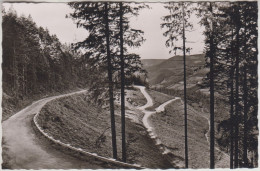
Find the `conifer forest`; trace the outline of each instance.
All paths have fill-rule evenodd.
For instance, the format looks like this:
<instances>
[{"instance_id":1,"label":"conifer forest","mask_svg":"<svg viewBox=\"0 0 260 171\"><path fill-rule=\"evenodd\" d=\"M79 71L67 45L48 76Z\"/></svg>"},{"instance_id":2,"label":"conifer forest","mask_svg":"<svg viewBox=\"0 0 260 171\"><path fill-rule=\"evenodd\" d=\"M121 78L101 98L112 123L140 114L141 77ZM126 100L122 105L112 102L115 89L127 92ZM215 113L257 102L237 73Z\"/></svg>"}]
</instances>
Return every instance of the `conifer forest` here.
<instances>
[{"instance_id":1,"label":"conifer forest","mask_svg":"<svg viewBox=\"0 0 260 171\"><path fill-rule=\"evenodd\" d=\"M2 25L2 169L174 169L207 169L224 168L228 169L247 168L258 169L258 151L258 1L140 1L92 1L43 2L27 1L21 2L8 1L1 3Z\"/></svg>"}]
</instances>

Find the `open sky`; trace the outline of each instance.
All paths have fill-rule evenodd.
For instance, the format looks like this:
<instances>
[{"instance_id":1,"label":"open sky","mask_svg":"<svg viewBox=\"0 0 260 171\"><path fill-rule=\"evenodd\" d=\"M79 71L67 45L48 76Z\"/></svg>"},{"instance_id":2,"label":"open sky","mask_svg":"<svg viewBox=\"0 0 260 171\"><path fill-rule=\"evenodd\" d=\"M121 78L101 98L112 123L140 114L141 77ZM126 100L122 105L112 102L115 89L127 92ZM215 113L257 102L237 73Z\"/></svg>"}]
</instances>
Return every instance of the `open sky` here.
<instances>
[{"instance_id":1,"label":"open sky","mask_svg":"<svg viewBox=\"0 0 260 171\"><path fill-rule=\"evenodd\" d=\"M72 43L84 40L88 34L84 29L80 28L76 28L76 24L73 23L72 19L65 18L65 16L73 11L66 3L13 3L12 6L16 10L18 15L23 15L27 16L30 14L37 25L48 29L51 34L56 34L62 43ZM168 14L168 11L164 8L162 3L148 3L151 8L142 10L139 16L131 18L131 27L143 30L145 32L144 36L146 40L144 44L140 47L138 49L130 50L140 55L142 59L165 59L173 56L175 54L169 54L169 48L166 48L165 43L166 39L163 35L163 30L161 30L160 25L162 21L161 17ZM192 42L186 45L192 48L191 54L197 54L203 52L204 44L203 42L204 38L202 34L203 29L197 24L199 20L194 16L192 16L192 20L194 25L194 31L186 33L187 42ZM11 7L10 3L2 3L6 11Z\"/></svg>"}]
</instances>

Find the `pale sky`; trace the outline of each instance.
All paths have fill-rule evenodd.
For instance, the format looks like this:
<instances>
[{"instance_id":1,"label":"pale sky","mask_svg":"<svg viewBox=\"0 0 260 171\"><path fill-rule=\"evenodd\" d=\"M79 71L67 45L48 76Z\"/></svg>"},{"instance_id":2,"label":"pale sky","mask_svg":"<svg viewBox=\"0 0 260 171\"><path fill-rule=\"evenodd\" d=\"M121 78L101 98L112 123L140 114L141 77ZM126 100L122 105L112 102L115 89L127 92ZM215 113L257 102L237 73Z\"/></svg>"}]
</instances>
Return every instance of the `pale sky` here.
<instances>
[{"instance_id":1,"label":"pale sky","mask_svg":"<svg viewBox=\"0 0 260 171\"><path fill-rule=\"evenodd\" d=\"M72 19L65 18L66 14L68 14L73 11L66 3L12 3L13 7L17 12L19 16L23 13L26 16L31 15L33 19L36 23L38 27L41 26L48 29L51 34L56 34L59 39L62 43L72 43L84 40L88 34L83 28L76 28L76 24L73 23ZM164 8L162 3L148 3L151 9L145 9L141 11L139 16L131 19L131 26L134 28L140 29L145 32L144 36L146 40L144 44L140 47L136 49L130 51L136 53L140 55L142 59L165 59L173 56L175 54L169 54L169 48L166 48L165 43L166 39L163 35L163 30L161 30L160 25L162 21L161 17L168 14L168 11ZM192 47L191 54L197 54L203 52L204 45L203 41L205 37L202 35L203 29L197 24L198 20L197 18L193 16L192 20L194 24L194 30L196 31L186 33L186 37L188 42L194 42L192 43L187 43L187 46ZM11 5L8 3L3 3L5 10L8 10Z\"/></svg>"}]
</instances>

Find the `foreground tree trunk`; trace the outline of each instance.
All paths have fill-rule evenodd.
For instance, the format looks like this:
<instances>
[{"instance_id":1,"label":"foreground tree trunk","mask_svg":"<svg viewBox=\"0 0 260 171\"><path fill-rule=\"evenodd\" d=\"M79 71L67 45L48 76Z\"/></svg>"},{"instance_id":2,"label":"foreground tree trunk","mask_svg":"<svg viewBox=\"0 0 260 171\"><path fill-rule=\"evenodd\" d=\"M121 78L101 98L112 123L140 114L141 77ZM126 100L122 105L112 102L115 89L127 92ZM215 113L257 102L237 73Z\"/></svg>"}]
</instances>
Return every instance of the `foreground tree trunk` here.
<instances>
[{"instance_id":1,"label":"foreground tree trunk","mask_svg":"<svg viewBox=\"0 0 260 171\"><path fill-rule=\"evenodd\" d=\"M214 114L214 54L215 48L213 42L213 36L214 30L213 32L214 27L213 20L212 18L211 24L211 28L210 43L210 168L213 169L215 168L214 154L215 136L214 119L215 115ZM210 3L210 10L211 14L213 14L212 5L211 1ZM213 15L212 16L213 18Z\"/></svg>"},{"instance_id":2,"label":"foreground tree trunk","mask_svg":"<svg viewBox=\"0 0 260 171\"><path fill-rule=\"evenodd\" d=\"M244 55L245 59L244 70L243 87L243 91L244 95L243 97L244 105L244 119L243 117L244 125L244 129L243 146L243 162L244 166L242 167L248 167L247 149L247 141L248 127L247 123L248 115L248 102L247 104L248 98L247 100L248 96L247 77L247 63L246 65L247 59L246 60L247 56L247 38L246 40L247 27L245 23L244 37L245 35L244 42Z\"/></svg>"},{"instance_id":3,"label":"foreground tree trunk","mask_svg":"<svg viewBox=\"0 0 260 171\"><path fill-rule=\"evenodd\" d=\"M121 122L122 140L122 161L125 162L126 162L126 146L125 129L125 81L124 64L125 66L124 57L123 40L123 11L122 2L120 2L120 51L121 69Z\"/></svg>"},{"instance_id":4,"label":"foreground tree trunk","mask_svg":"<svg viewBox=\"0 0 260 171\"><path fill-rule=\"evenodd\" d=\"M235 87L235 151L234 158L235 156L234 163L234 168L238 168L238 155L239 151L238 147L239 135L239 37L240 25L239 21L240 19L239 17L238 4L235 8L235 13L237 17L235 20L236 28L236 58L235 67L236 69L235 84L236 82Z\"/></svg>"},{"instance_id":5,"label":"foreground tree trunk","mask_svg":"<svg viewBox=\"0 0 260 171\"><path fill-rule=\"evenodd\" d=\"M187 107L186 90L186 54L185 49L186 51L185 42L185 22L184 15L185 17L184 9L184 5L182 2L182 6L183 22L183 29L182 27L183 33L183 58L184 64L183 62L184 66L184 117L185 133L185 168L188 168L188 144L187 127Z\"/></svg>"},{"instance_id":6,"label":"foreground tree trunk","mask_svg":"<svg viewBox=\"0 0 260 171\"><path fill-rule=\"evenodd\" d=\"M230 169L233 169L234 165L233 167L234 162L233 159L234 155L233 151L234 153L234 68L233 64L234 65L233 61L234 57L233 50L233 27L232 29L232 35L231 40L232 38L231 47L231 68L230 75L231 85L230 96L230 119L231 123L230 136Z\"/></svg>"},{"instance_id":7,"label":"foreground tree trunk","mask_svg":"<svg viewBox=\"0 0 260 171\"><path fill-rule=\"evenodd\" d=\"M109 84L109 101L110 105L111 123L111 129L112 139L113 157L115 159L117 159L117 153L116 136L115 122L114 109L114 103L113 90L112 73L112 69L111 58L109 40L109 29L108 12L108 4L109 3L105 2L105 23L106 33L105 31L106 39L107 57L108 74Z\"/></svg>"},{"instance_id":8,"label":"foreground tree trunk","mask_svg":"<svg viewBox=\"0 0 260 171\"><path fill-rule=\"evenodd\" d=\"M243 158L244 166L242 167L248 167L247 149L247 136L248 132L247 123L247 116L248 118L247 113L248 113L247 100L248 95L247 88L247 69L245 65L244 67L244 83L243 87L244 91L244 119L243 117L244 123L243 122L244 126L244 130L243 145Z\"/></svg>"},{"instance_id":9,"label":"foreground tree trunk","mask_svg":"<svg viewBox=\"0 0 260 171\"><path fill-rule=\"evenodd\" d=\"M230 134L230 169L233 169L233 159L234 153L233 155L234 147L234 132L233 127L234 129L234 121L233 123L234 116L233 118L234 109L233 104L234 106L234 92L233 94L234 89L233 84L234 70L232 65L231 74L230 72L231 85L231 89L230 104L231 109L230 110L230 119L231 123L230 127L231 125Z\"/></svg>"}]
</instances>

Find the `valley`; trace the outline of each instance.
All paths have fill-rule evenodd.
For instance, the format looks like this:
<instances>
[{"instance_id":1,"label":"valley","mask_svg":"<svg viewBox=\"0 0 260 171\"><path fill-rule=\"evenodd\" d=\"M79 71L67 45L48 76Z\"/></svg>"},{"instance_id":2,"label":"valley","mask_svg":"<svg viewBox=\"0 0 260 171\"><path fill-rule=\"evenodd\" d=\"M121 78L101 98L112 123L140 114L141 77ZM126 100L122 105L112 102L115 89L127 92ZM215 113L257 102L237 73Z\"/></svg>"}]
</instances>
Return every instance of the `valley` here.
<instances>
[{"instance_id":1,"label":"valley","mask_svg":"<svg viewBox=\"0 0 260 171\"><path fill-rule=\"evenodd\" d=\"M126 111L127 159L128 163L142 166L148 168L184 168L183 123L183 102L178 98L179 94L172 95L159 92L154 90L172 84L180 86L178 87L169 86L166 88L181 92L182 81L180 76L178 82L171 81L172 77L165 75L164 81L158 82L152 86L150 82L151 89L143 90L139 87L128 87L126 95ZM87 92L82 92L78 94L55 98L50 97L49 100L43 103L42 107L36 107L40 114L37 118L39 126L48 136L53 137L58 141L103 157L108 158L112 155L111 146L111 137L109 123L109 115L107 106L99 107L92 103ZM209 117L208 113L202 112L204 108L196 108L193 102L189 108L189 133L188 137L191 144L189 148L189 153L192 158L190 161L190 168L206 168L209 163L203 162L209 155L209 143L207 142L209 125L203 125ZM19 161L15 166L11 159L14 154L18 155L19 151L14 151L5 145L17 140L12 140L12 136L16 136L14 128L12 134L5 131L4 136L3 155L4 153L4 167L9 168L37 168L39 167L46 168L47 165L28 165L23 160L15 159ZM65 148L65 149L56 145L47 145L49 144L41 134L32 132L31 124L27 124L26 129L30 129L30 133L37 141L35 148L39 148L44 144L46 151L38 153L45 153L49 155L54 155L49 153L50 149L62 151L67 155L93 163L92 157L88 157L80 156L80 153L70 152ZM157 80L155 69L160 71L160 67L168 69L175 74L180 67L176 70L174 67L180 66L181 62L171 67L166 60L149 60L144 66L148 70L148 74L152 79ZM119 158L121 153L120 118L120 98L116 98L115 105L117 141ZM193 72L189 75L188 84L197 84L194 80L194 75L199 75L203 77L203 69L200 64L193 67ZM228 167L228 160L224 158L222 152L217 153L218 158L216 166L221 168ZM9 130L15 117L26 117L27 115L22 115L18 113L4 121L4 129ZM87 167L100 168L117 168L120 166L111 164L107 165L100 160L98 166L95 164ZM73 162L69 165L54 166L63 169L70 168L74 168L73 164L78 164L78 162ZM19 145L22 149L27 147L28 141L23 141L27 144ZM193 65L199 63L190 60L188 64ZM198 55L193 58L197 60L203 55ZM19 134L29 138L27 134L19 133ZM34 152L32 151L27 153L31 156ZM46 159L38 158L39 162ZM51 164L47 167L54 167ZM172 62L177 60L170 59ZM54 158L58 157L55 153ZM33 103L33 106L38 103Z\"/></svg>"},{"instance_id":2,"label":"valley","mask_svg":"<svg viewBox=\"0 0 260 171\"><path fill-rule=\"evenodd\" d=\"M162 60L156 60L146 59L142 60L142 63L144 63L144 68L147 70L148 74L148 81L152 88L158 88L162 87L172 89L179 89L179 90L183 89L183 57L181 56L175 56L168 59ZM206 74L209 70L204 68L205 61L204 54L199 54L195 55L189 55L186 57L187 81L187 88L191 88L202 81Z\"/></svg>"},{"instance_id":3,"label":"valley","mask_svg":"<svg viewBox=\"0 0 260 171\"><path fill-rule=\"evenodd\" d=\"M140 86L127 90L126 112L127 142L127 159L129 163L138 165L149 168L184 168L183 149L183 125L182 112L183 108L180 99L161 93L151 90L146 91L144 86L140 93ZM35 103L26 109L16 114L3 123L5 130L10 130L10 126L15 125L16 118L21 118L26 117L29 122L32 115L37 110L39 111L38 124L48 136L52 137L58 141L103 157L109 158L112 154L110 149L111 143L109 140L111 136L109 129L111 128L105 126L109 124L109 115L105 109L99 108L91 103L88 98L88 92L82 91L74 95L72 94L61 96L48 98ZM30 135L23 133L23 129L19 129L19 134L26 138L30 138L19 145L21 149L26 149L29 141L33 144L37 141L33 151L31 150L25 153L21 159L17 158L15 166L12 160L6 161L8 157L10 160L13 155L19 155L19 151L5 145L13 142L13 147L16 146L14 138L19 138L16 133L18 129L13 129L12 135L8 132L4 131L4 163L6 168L46 168L47 165L37 165L36 161L33 166L23 161L31 155L44 144L45 151L38 151L40 156L42 152L47 155L54 155L48 151L55 150L63 151L64 155L68 155L93 163L93 157L89 157L79 156L79 153L72 153L61 147L51 145L47 142L43 141L44 137L38 133L32 132L31 124L27 124L26 129L30 129ZM208 125L201 127L208 115L204 113L198 114L194 109L190 109L189 118L189 136L189 140L192 144L189 152L196 160L191 160L191 168L206 168L209 163L203 162L209 151L209 146L207 139L204 135L208 130ZM89 167L98 168L118 168L117 164L107 165L101 161L97 161L98 165L87 166ZM223 160L222 153L216 153L219 157L217 167L228 167L228 159ZM117 132L120 133L120 115L118 109L120 104L118 99L116 107L116 114ZM73 165L80 163L71 161L69 165L60 165L55 167L64 169L77 167ZM120 134L117 135L118 147L120 147ZM44 154L41 158L37 158L38 161L44 160ZM28 110L32 111L32 113L22 114ZM50 163L46 163L50 168L54 167ZM146 112L148 112L151 116L146 116ZM145 96L136 95L141 93ZM57 158L56 154L52 157ZM174 142L171 138L174 137ZM42 106L37 107L38 104ZM32 134L34 138L31 139Z\"/></svg>"},{"instance_id":4,"label":"valley","mask_svg":"<svg viewBox=\"0 0 260 171\"><path fill-rule=\"evenodd\" d=\"M2 4L2 133L2 169L171 169L258 168L258 139L259 134L258 121L258 50L257 46L258 34L258 3L253 1L211 2L163 2L91 1L87 2L73 1L58 3L35 3L8 1Z\"/></svg>"}]
</instances>

